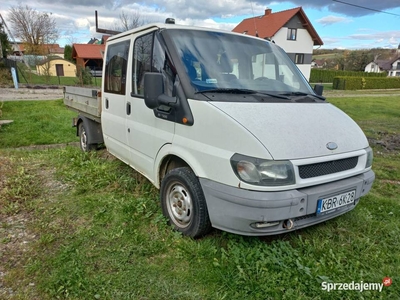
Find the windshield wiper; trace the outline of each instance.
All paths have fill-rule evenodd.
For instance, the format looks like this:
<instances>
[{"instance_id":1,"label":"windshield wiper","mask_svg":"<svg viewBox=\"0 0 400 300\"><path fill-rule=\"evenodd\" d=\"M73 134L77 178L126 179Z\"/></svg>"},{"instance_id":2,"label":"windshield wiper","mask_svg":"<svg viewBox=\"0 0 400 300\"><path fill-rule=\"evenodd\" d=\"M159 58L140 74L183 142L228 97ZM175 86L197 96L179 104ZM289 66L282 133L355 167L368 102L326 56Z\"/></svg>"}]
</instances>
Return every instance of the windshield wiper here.
<instances>
[{"instance_id":1,"label":"windshield wiper","mask_svg":"<svg viewBox=\"0 0 400 300\"><path fill-rule=\"evenodd\" d=\"M277 98L282 99L289 100L291 99L287 97L282 94L267 93L249 89L229 88L216 88L218 89L213 89L195 92L195 94L202 93L224 93L243 94L259 94Z\"/></svg>"},{"instance_id":2,"label":"windshield wiper","mask_svg":"<svg viewBox=\"0 0 400 300\"><path fill-rule=\"evenodd\" d=\"M257 93L256 91L248 89L230 88L217 88L215 89L211 89L202 91L198 91L194 93L196 94L201 93L209 93L207 92L214 93L228 93L247 94L252 94Z\"/></svg>"},{"instance_id":3,"label":"windshield wiper","mask_svg":"<svg viewBox=\"0 0 400 300\"><path fill-rule=\"evenodd\" d=\"M280 95L293 96L310 96L315 97L321 100L325 101L326 99L325 97L310 93L298 92L289 92L285 93L281 93ZM300 100L296 100L296 102L303 102Z\"/></svg>"}]
</instances>

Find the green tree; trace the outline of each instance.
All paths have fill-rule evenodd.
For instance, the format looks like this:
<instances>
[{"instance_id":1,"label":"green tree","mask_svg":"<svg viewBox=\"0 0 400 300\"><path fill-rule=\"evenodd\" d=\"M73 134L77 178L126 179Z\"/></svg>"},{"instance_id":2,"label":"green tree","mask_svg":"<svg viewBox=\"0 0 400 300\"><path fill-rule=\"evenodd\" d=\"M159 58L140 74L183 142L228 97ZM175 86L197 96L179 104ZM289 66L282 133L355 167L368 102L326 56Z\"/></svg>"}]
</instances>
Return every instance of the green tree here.
<instances>
[{"instance_id":1,"label":"green tree","mask_svg":"<svg viewBox=\"0 0 400 300\"><path fill-rule=\"evenodd\" d=\"M370 52L365 51L361 50L354 50L356 51L351 51L347 59L347 66L346 70L353 71L364 71L366 65L374 60L373 54Z\"/></svg>"},{"instance_id":2,"label":"green tree","mask_svg":"<svg viewBox=\"0 0 400 300\"><path fill-rule=\"evenodd\" d=\"M72 56L72 52L73 50L71 45L65 45L64 50L64 59L65 59L71 62L75 63L75 61Z\"/></svg>"},{"instance_id":3,"label":"green tree","mask_svg":"<svg viewBox=\"0 0 400 300\"><path fill-rule=\"evenodd\" d=\"M4 29L3 26L4 26L1 22L0 25L0 38L2 53L2 58L6 58L8 53L12 52L11 45L8 39L8 35L6 34Z\"/></svg>"}]
</instances>

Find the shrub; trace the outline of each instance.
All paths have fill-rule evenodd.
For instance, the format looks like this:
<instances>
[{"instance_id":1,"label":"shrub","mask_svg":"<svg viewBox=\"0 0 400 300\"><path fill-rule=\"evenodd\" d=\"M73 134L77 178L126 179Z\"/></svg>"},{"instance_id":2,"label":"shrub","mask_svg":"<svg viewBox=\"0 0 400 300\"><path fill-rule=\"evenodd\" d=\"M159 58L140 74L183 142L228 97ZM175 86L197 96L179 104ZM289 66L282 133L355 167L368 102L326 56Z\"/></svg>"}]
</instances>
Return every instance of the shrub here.
<instances>
[{"instance_id":1,"label":"shrub","mask_svg":"<svg viewBox=\"0 0 400 300\"><path fill-rule=\"evenodd\" d=\"M92 83L92 78L93 78L89 67L84 68L77 66L76 72L77 80L78 78L77 84L82 85L91 85Z\"/></svg>"},{"instance_id":2,"label":"shrub","mask_svg":"<svg viewBox=\"0 0 400 300\"><path fill-rule=\"evenodd\" d=\"M0 63L0 85L8 85L13 83L12 78L10 68L6 67L4 63Z\"/></svg>"},{"instance_id":3,"label":"shrub","mask_svg":"<svg viewBox=\"0 0 400 300\"><path fill-rule=\"evenodd\" d=\"M352 77L386 77L387 73L386 72L380 73L369 73L357 71L349 71L331 70L315 69L311 69L310 82L315 83L332 83L335 77L341 76Z\"/></svg>"},{"instance_id":4,"label":"shrub","mask_svg":"<svg viewBox=\"0 0 400 300\"><path fill-rule=\"evenodd\" d=\"M334 78L333 83L333 89L344 90L370 89L383 89L400 88L400 78L376 77L359 77L339 76Z\"/></svg>"}]
</instances>

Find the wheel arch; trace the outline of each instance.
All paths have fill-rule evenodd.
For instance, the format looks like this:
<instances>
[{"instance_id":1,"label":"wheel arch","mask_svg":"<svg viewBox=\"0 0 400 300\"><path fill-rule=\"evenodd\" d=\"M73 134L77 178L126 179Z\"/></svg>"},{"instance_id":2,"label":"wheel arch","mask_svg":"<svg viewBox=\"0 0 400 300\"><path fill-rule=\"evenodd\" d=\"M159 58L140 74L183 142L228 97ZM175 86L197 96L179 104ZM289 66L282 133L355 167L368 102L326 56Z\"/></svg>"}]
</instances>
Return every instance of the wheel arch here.
<instances>
[{"instance_id":1,"label":"wheel arch","mask_svg":"<svg viewBox=\"0 0 400 300\"><path fill-rule=\"evenodd\" d=\"M165 144L160 150L157 155L155 162L155 177L154 183L158 189L160 188L162 180L167 173L171 170L176 168L185 167L190 168L197 177L205 177L205 172L203 168L197 159L191 154L183 149L177 148L169 144Z\"/></svg>"},{"instance_id":2,"label":"wheel arch","mask_svg":"<svg viewBox=\"0 0 400 300\"><path fill-rule=\"evenodd\" d=\"M104 143L103 135L102 131L101 124L86 117L81 115L79 115L76 124L77 132L77 136L79 136L79 127L81 123L85 126L87 133L88 144L99 144Z\"/></svg>"}]
</instances>

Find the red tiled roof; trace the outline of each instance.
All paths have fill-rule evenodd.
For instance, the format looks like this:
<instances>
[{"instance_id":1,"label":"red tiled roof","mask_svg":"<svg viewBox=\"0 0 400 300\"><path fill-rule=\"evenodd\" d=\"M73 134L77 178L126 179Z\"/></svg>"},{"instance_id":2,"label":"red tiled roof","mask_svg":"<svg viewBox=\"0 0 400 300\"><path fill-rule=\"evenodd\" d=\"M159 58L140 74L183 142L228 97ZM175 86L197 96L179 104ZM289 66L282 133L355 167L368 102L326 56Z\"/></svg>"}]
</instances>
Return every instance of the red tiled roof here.
<instances>
[{"instance_id":1,"label":"red tiled roof","mask_svg":"<svg viewBox=\"0 0 400 300\"><path fill-rule=\"evenodd\" d=\"M72 55L73 58L77 58L77 57L81 58L90 59L103 59L103 54L105 50L105 44L73 44Z\"/></svg>"},{"instance_id":2,"label":"red tiled roof","mask_svg":"<svg viewBox=\"0 0 400 300\"><path fill-rule=\"evenodd\" d=\"M64 48L60 47L59 44L41 44L41 45L44 49L46 53L53 54L55 53L62 54L64 53ZM22 52L26 50L25 47L24 43L17 43L17 47L15 47L15 44L12 45L13 49L13 51L18 51L18 50Z\"/></svg>"},{"instance_id":3,"label":"red tiled roof","mask_svg":"<svg viewBox=\"0 0 400 300\"><path fill-rule=\"evenodd\" d=\"M274 13L272 13L270 9L265 10L265 14L257 17L245 19L235 27L232 31L239 33L245 33L256 37L256 28L259 37L264 38L271 38L289 21L297 14L302 22L303 27L307 29L313 40L315 45L324 45L321 39L317 33L301 7L291 9Z\"/></svg>"}]
</instances>

